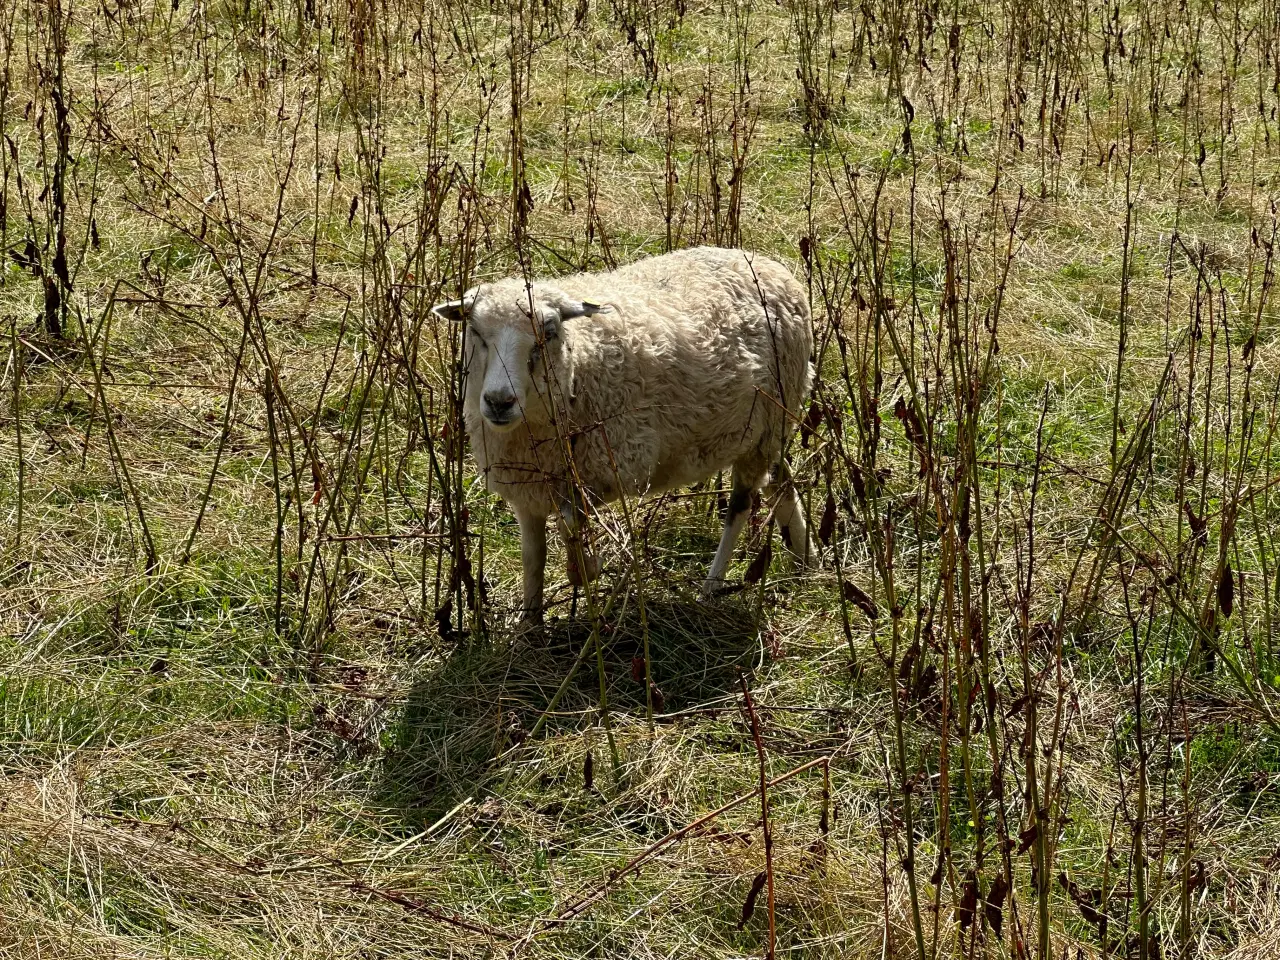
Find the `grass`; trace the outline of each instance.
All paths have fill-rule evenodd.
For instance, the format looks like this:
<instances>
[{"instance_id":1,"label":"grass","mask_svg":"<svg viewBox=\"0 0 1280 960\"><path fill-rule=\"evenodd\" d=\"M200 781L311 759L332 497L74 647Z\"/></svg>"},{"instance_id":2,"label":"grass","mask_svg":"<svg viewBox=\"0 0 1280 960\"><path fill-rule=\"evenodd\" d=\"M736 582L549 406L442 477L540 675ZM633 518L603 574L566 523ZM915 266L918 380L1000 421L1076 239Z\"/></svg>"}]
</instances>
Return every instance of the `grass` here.
<instances>
[{"instance_id":1,"label":"grass","mask_svg":"<svg viewBox=\"0 0 1280 960\"><path fill-rule=\"evenodd\" d=\"M0 957L742 956L1269 957L1280 939L1274 883L1280 832L1277 747L1276 350L1277 26L1273 4L1053 5L624 0L606 3L90 3L18 0L0 15ZM546 638L515 636L519 536L511 514L478 484L458 428L457 332L434 323L428 308L481 278L601 268L694 243L740 244L786 261L811 290L820 376L809 433L790 452L815 529L825 529L822 569L801 574L777 555L761 580L707 604L692 595L718 540L719 481L601 515L606 571L593 597L572 595L553 543ZM744 537L734 575L743 578L770 535L766 503Z\"/></svg>"}]
</instances>

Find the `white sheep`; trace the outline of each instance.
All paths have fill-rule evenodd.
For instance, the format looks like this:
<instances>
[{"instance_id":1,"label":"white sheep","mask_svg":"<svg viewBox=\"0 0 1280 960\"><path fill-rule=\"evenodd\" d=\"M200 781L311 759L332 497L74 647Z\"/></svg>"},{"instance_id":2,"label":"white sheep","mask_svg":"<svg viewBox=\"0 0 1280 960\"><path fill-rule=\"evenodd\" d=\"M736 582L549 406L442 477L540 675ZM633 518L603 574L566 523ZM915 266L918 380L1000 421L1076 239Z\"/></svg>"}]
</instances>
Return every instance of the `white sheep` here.
<instances>
[{"instance_id":1,"label":"white sheep","mask_svg":"<svg viewBox=\"0 0 1280 960\"><path fill-rule=\"evenodd\" d=\"M790 550L803 564L810 550L804 516L781 456L812 385L812 327L805 290L786 268L771 259L739 250L702 247L650 258L609 273L570 275L552 283L508 279L475 287L458 300L433 307L436 316L467 324L464 342L466 370L464 416L474 456L488 486L510 504L521 530L524 622L541 620L548 516L556 512L569 550L569 577L576 585L595 576L595 562L582 545L583 501L600 502L693 484L732 466L732 489L722 537L702 590L707 595L721 584L755 492L771 477L780 494L775 514Z\"/></svg>"}]
</instances>

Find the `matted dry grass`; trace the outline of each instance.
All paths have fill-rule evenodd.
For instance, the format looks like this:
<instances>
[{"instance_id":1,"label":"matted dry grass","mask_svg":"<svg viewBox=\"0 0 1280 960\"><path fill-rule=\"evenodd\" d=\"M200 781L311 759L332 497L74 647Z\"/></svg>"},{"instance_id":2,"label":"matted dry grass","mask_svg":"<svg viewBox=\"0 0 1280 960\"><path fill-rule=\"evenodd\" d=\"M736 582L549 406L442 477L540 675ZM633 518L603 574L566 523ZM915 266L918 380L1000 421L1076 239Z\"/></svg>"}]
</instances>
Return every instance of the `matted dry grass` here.
<instances>
[{"instance_id":1,"label":"matted dry grass","mask_svg":"<svg viewBox=\"0 0 1280 960\"><path fill-rule=\"evenodd\" d=\"M31 0L0 9L3 226L0 471L0 957L733 957L763 954L771 925L757 876L772 874L778 956L986 956L1272 956L1277 940L1276 556L1272 431L1277 421L1274 279L1279 32L1273 3L1120 6L630 2L82 4ZM791 452L816 529L831 515L822 570L802 574L775 560L763 581L706 604L692 594L718 536L716 483L600 517L606 574L591 598L554 583L546 637L513 637L519 534L466 461L455 423L457 334L431 321L428 306L480 277L595 268L698 242L740 244L785 259L811 286L823 372L813 435ZM770 535L766 504L743 541L742 575ZM925 414L925 458L895 400ZM53 281L59 223L67 239L69 287ZM60 336L43 308L50 283L67 304ZM1039 808L1028 791L1028 763L1050 780ZM768 863L757 785L770 777ZM759 759L741 689L746 681L762 732ZM451 579L466 554L477 590Z\"/></svg>"}]
</instances>

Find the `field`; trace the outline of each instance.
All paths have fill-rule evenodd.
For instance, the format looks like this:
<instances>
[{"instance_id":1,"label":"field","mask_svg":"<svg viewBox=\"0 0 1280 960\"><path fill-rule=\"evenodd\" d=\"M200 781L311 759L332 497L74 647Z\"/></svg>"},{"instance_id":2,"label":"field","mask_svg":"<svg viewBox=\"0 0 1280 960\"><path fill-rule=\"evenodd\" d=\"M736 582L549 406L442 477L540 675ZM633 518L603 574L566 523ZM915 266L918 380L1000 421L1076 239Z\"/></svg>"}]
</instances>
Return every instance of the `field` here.
<instances>
[{"instance_id":1,"label":"field","mask_svg":"<svg viewBox=\"0 0 1280 960\"><path fill-rule=\"evenodd\" d=\"M1280 209L1280 6L1273 0L1125 3L964 0L11 0L0 12L0 957L833 957L1272 957L1280 953L1280 320L1274 292ZM727 479L601 511L602 579L575 593L553 544L545 636L518 634L519 532L508 509L478 483L460 423L460 332L429 309L482 279L601 269L696 243L746 247L782 259L810 289L820 378L790 455L823 557L819 570L798 572L780 548L767 499L755 511L723 597L696 596L718 537Z\"/></svg>"}]
</instances>

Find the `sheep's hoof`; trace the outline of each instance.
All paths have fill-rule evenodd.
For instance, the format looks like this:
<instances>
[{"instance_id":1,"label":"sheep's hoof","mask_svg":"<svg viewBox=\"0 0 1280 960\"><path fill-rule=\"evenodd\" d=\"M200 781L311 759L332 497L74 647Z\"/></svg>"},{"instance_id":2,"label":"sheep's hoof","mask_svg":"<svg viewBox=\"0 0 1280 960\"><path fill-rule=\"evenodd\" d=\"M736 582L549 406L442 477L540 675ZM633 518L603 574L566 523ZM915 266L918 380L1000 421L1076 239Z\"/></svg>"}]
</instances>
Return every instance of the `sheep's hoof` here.
<instances>
[{"instance_id":1,"label":"sheep's hoof","mask_svg":"<svg viewBox=\"0 0 1280 960\"><path fill-rule=\"evenodd\" d=\"M515 638L521 640L539 640L546 634L541 611L525 613L515 627Z\"/></svg>"},{"instance_id":2,"label":"sheep's hoof","mask_svg":"<svg viewBox=\"0 0 1280 960\"><path fill-rule=\"evenodd\" d=\"M599 573L599 564L594 555L588 551L584 551L582 568L578 563L576 557L571 554L566 562L567 574L570 584L575 587L582 587L596 579Z\"/></svg>"},{"instance_id":3,"label":"sheep's hoof","mask_svg":"<svg viewBox=\"0 0 1280 960\"><path fill-rule=\"evenodd\" d=\"M709 600L716 596L731 592L731 588L728 582L722 579L711 579L709 578L703 581L699 593L700 600Z\"/></svg>"},{"instance_id":4,"label":"sheep's hoof","mask_svg":"<svg viewBox=\"0 0 1280 960\"><path fill-rule=\"evenodd\" d=\"M801 569L810 572L815 572L827 569L824 559L823 551L819 546L811 543L808 551L801 564Z\"/></svg>"}]
</instances>

